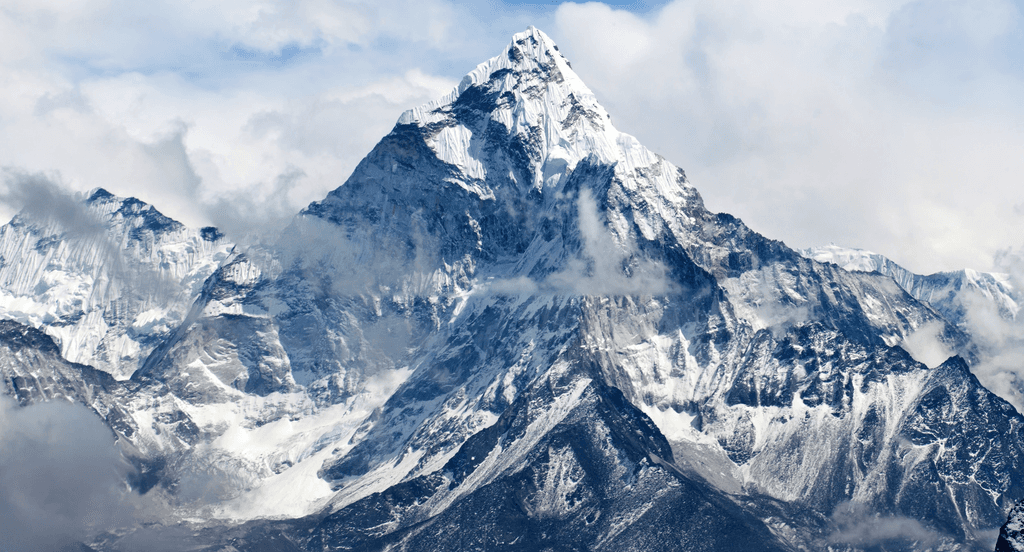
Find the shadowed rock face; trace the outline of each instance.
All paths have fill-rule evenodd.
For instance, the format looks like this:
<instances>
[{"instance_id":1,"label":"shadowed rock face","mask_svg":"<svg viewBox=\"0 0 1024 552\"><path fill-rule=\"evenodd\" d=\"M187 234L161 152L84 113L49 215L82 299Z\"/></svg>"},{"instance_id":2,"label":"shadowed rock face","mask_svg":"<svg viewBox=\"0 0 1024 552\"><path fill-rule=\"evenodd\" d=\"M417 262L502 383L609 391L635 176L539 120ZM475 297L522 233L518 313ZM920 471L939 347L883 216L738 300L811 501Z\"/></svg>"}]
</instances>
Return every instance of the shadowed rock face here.
<instances>
[{"instance_id":1,"label":"shadowed rock face","mask_svg":"<svg viewBox=\"0 0 1024 552\"><path fill-rule=\"evenodd\" d=\"M654 550L785 550L759 519L745 512L720 491L684 475L673 466L672 449L653 423L618 391L595 380L584 369L567 367L560 375L551 373L515 400L494 425L472 436L441 470L408 481L347 506L317 523L306 546L316 550L371 549L397 544L408 550ZM570 404L568 412L553 412Z\"/></svg>"},{"instance_id":2,"label":"shadowed rock face","mask_svg":"<svg viewBox=\"0 0 1024 552\"><path fill-rule=\"evenodd\" d=\"M406 113L340 187L299 214L277 244L226 255L130 380L103 395L122 408L135 434L120 433L146 460L156 486L173 497L181 476L213 465L238 487L216 504L235 519L292 518L189 532L189 543L258 551L261 542L309 550L606 549L613 550L986 549L973 535L1000 525L1011 502L1024 496L1024 418L982 386L958 356L930 370L897 345L925 325L952 350L970 351L970 337L882 274L852 273L805 258L727 215L710 213L682 171L613 128L606 113L547 36L533 29L515 36L507 50L475 69L449 97ZM914 536L851 530L887 520L913 520ZM161 236L178 228L154 215L142 226ZM195 235L204 243L217 238L205 229ZM96 545L117 550L117 538ZM27 357L12 351L12 367ZM54 353L38 340L39 355Z\"/></svg>"}]
</instances>

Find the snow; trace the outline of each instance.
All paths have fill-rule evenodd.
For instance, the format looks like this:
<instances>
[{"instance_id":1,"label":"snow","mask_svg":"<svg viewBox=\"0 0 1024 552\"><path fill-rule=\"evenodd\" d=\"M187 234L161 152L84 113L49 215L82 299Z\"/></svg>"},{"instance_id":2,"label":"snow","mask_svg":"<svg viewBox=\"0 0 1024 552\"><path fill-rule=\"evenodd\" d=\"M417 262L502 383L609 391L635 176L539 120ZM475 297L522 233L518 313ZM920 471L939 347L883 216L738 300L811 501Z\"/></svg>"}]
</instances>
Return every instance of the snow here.
<instances>
[{"instance_id":1,"label":"snow","mask_svg":"<svg viewBox=\"0 0 1024 552\"><path fill-rule=\"evenodd\" d=\"M530 450L553 428L565 418L577 405L581 397L592 381L588 378L581 378L574 380L569 390L559 395L530 423L522 436L513 443L506 443L495 446L471 474L452 492L431 504L431 512L440 513L465 494L486 484L502 474L515 471L516 466L521 466L521 456ZM551 369L552 375L565 368L556 366Z\"/></svg>"},{"instance_id":2,"label":"snow","mask_svg":"<svg viewBox=\"0 0 1024 552\"><path fill-rule=\"evenodd\" d=\"M574 72L548 36L531 26L527 31L515 35L505 52L481 64L463 79L457 88L443 98L406 112L399 119L399 124L415 124L423 126L444 121L453 104L463 92L474 86L495 86L493 92L498 95L511 94L515 100L496 109L489 116L514 134L527 135L534 129L540 129L542 155L535 169L535 188L557 188L565 175L572 172L581 160L593 155L601 164L616 165L617 172L632 175L639 169L647 169L655 177L650 180L655 191L670 200L680 201L676 168L642 146L636 139L613 128L609 116L591 91ZM472 147L472 130L459 124L444 128L428 141L439 158L460 168L467 181L481 181L487 176ZM483 199L493 197L488 189L469 187ZM491 82L491 76L503 70L512 70L496 82ZM544 87L543 93L537 94L524 81ZM523 55L518 61L507 54L513 50L520 50ZM536 82L536 74L553 76L548 80Z\"/></svg>"},{"instance_id":3,"label":"snow","mask_svg":"<svg viewBox=\"0 0 1024 552\"><path fill-rule=\"evenodd\" d=\"M698 419L698 414L685 411L677 411L671 407L662 409L646 404L642 406L643 412L649 416L665 437L671 441L712 441L698 430L695 423Z\"/></svg>"},{"instance_id":4,"label":"snow","mask_svg":"<svg viewBox=\"0 0 1024 552\"><path fill-rule=\"evenodd\" d=\"M150 239L148 234L134 235L144 222L142 215L125 217L117 211L127 200L113 197L82 206L82 217L96 222L88 231L66 229L53 221L34 221L20 215L0 229L0 256L6 261L0 264L0 315L40 328L55 338L65 357L71 361L90 364L123 380L133 373L149 349L141 344L139 338L166 332L179 324L204 281L226 256L231 244L206 242L197 230L173 228ZM152 209L147 206L140 210L143 214Z\"/></svg>"}]
</instances>

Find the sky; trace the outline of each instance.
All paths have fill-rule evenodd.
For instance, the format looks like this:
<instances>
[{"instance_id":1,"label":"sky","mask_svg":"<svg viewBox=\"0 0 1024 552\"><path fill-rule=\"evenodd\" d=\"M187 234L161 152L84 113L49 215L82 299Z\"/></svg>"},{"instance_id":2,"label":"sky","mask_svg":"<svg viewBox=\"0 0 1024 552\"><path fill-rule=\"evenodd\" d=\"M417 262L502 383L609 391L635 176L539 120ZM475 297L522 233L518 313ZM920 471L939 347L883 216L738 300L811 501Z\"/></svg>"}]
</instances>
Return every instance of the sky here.
<instances>
[{"instance_id":1,"label":"sky","mask_svg":"<svg viewBox=\"0 0 1024 552\"><path fill-rule=\"evenodd\" d=\"M835 2L674 0L601 3L415 0L385 2L313 0L215 0L187 5L159 0L4 0L0 16L0 187L0 218L7 219L22 207L17 191L27 180L43 178L78 193L97 187L151 202L166 214L191 226L215 224L236 238L279 225L344 182L361 158L390 130L403 111L446 94L475 65L501 52L513 34L533 24L551 36L621 129L684 169L710 209L735 214L757 231L795 247L835 244L874 250L921 274L965 267L996 271L1006 259L1019 258L1024 236L1024 0L840 0Z\"/></svg>"}]
</instances>

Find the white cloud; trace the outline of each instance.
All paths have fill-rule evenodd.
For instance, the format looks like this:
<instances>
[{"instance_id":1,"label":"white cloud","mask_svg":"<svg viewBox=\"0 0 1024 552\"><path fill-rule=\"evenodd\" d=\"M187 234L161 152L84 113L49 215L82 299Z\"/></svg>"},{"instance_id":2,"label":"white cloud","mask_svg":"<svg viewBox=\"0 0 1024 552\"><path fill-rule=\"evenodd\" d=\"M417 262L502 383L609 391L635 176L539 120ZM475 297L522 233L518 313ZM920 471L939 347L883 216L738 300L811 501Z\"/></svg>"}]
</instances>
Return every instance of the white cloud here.
<instances>
[{"instance_id":1,"label":"white cloud","mask_svg":"<svg viewBox=\"0 0 1024 552\"><path fill-rule=\"evenodd\" d=\"M873 511L865 505L851 502L846 502L836 507L831 518L837 529L828 537L829 543L850 545L872 549L885 549L892 545L897 549L933 550L936 545L942 544L942 536L936 531L925 526L918 520L900 516L883 516Z\"/></svg>"},{"instance_id":2,"label":"white cloud","mask_svg":"<svg viewBox=\"0 0 1024 552\"><path fill-rule=\"evenodd\" d=\"M963 292L966 325L979 351L979 360L972 367L972 371L985 386L1014 405L1019 412L1024 412L1024 313L1019 308L1024 305L1024 251L1008 248L999 251L996 256L996 268L1009 276L1009 284L1013 287L1017 311L1012 313L1001 311L1000 306L978 292Z\"/></svg>"},{"instance_id":3,"label":"white cloud","mask_svg":"<svg viewBox=\"0 0 1024 552\"><path fill-rule=\"evenodd\" d=\"M931 368L936 368L956 353L951 348L942 338L945 329L945 323L941 321L934 321L922 325L904 339L900 346L904 349L917 361Z\"/></svg>"},{"instance_id":4,"label":"white cloud","mask_svg":"<svg viewBox=\"0 0 1024 552\"><path fill-rule=\"evenodd\" d=\"M583 242L579 258L570 261L567 269L549 276L542 284L542 288L551 288L555 293L570 292L583 295L660 295L669 292L672 286L664 266L659 263L645 259L635 260L636 252L635 244L628 241L628 234L617 236L609 230L598 209L596 201L587 189L582 189L577 199L577 222ZM626 272L627 265L631 269Z\"/></svg>"},{"instance_id":5,"label":"white cloud","mask_svg":"<svg viewBox=\"0 0 1024 552\"><path fill-rule=\"evenodd\" d=\"M581 247L575 257L568 259L565 267L539 281L523 276L490 281L483 289L490 293L513 295L659 295L673 292L674 286L664 265L656 261L643 258L627 235L616 234L609 227L609 221L603 220L596 201L588 189L582 189L576 199L577 213L577 223L582 240Z\"/></svg>"},{"instance_id":6,"label":"white cloud","mask_svg":"<svg viewBox=\"0 0 1024 552\"><path fill-rule=\"evenodd\" d=\"M780 3L679 0L644 18L597 4L562 4L553 35L620 127L685 169L711 208L737 214L755 229L798 248L832 242L880 251L920 273L965 267L989 268L993 255L1022 223L1013 206L1020 203L1024 168L1024 110L1018 100L1024 90L1021 7L1007 1Z\"/></svg>"}]
</instances>

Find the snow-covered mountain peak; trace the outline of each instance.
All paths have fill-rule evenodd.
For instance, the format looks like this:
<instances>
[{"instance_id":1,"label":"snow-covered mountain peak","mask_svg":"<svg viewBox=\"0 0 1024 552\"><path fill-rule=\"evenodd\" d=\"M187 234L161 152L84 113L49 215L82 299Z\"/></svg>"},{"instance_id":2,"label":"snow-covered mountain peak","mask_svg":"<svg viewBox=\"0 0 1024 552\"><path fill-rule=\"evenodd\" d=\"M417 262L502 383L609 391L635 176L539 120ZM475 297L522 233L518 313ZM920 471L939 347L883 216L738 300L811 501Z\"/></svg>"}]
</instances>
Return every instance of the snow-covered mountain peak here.
<instances>
[{"instance_id":1,"label":"snow-covered mountain peak","mask_svg":"<svg viewBox=\"0 0 1024 552\"><path fill-rule=\"evenodd\" d=\"M801 255L819 262L829 262L837 265L849 271L873 272L880 268L883 257L871 251L855 248L847 248L833 244L829 245L804 249L800 251Z\"/></svg>"},{"instance_id":2,"label":"snow-covered mountain peak","mask_svg":"<svg viewBox=\"0 0 1024 552\"><path fill-rule=\"evenodd\" d=\"M589 157L602 164L619 165L628 171L650 167L662 161L659 157L641 146L634 137L618 132L611 124L610 117L548 36L533 26L526 31L515 35L502 53L481 64L465 76L457 88L443 98L406 112L399 118L398 125L415 125L430 130L428 144L441 160L460 168L465 178L472 181L486 181L489 170L502 170L531 189L557 189L579 162ZM528 161L529 166L495 167L483 159L491 148L507 146L520 157L512 161ZM489 191L481 189L481 197L490 196Z\"/></svg>"},{"instance_id":3,"label":"snow-covered mountain peak","mask_svg":"<svg viewBox=\"0 0 1024 552\"><path fill-rule=\"evenodd\" d=\"M179 322L203 284L231 247L216 228L192 229L166 216L150 204L133 197L119 197L100 187L83 196L58 196L46 205L30 205L0 229L0 316L43 329L57 340L66 359L89 363L121 379L129 376L150 348Z\"/></svg>"},{"instance_id":4,"label":"snow-covered mountain peak","mask_svg":"<svg viewBox=\"0 0 1024 552\"><path fill-rule=\"evenodd\" d=\"M135 240L142 239L147 232L152 233L155 238L163 235L186 231L188 230L183 224L166 216L151 205L134 197L119 197L102 188L97 188L89 193L84 203L103 221L104 225L111 229L121 224L130 227L127 237ZM223 237L214 227L203 228L203 237L208 241L216 241Z\"/></svg>"},{"instance_id":5,"label":"snow-covered mountain peak","mask_svg":"<svg viewBox=\"0 0 1024 552\"><path fill-rule=\"evenodd\" d=\"M1024 417L982 387L969 370L968 333L950 323L964 304L938 300L986 278L976 272L919 278L879 255L833 247L804 255L857 269L809 260L724 213L709 213L682 171L618 131L548 37L531 27L476 70L447 98L405 114L338 188L300 213L277 242L236 251L212 228L188 229L143 202L100 189L54 209L39 209L0 229L0 313L16 321L0 321L0 385L23 403L65 397L87 403L109 424L139 472L131 486L197 524L193 549L203 548L328 550L400 547L411 550L590 548L612 550L705 550L847 549L842 535L912 518L947 551L1004 521L1006 507L1024 492ZM89 543L97 551L131 548L126 540ZM213 518L253 521L230 529Z\"/></svg>"},{"instance_id":6,"label":"snow-covered mountain peak","mask_svg":"<svg viewBox=\"0 0 1024 552\"><path fill-rule=\"evenodd\" d=\"M302 212L280 243L303 266L319 265L337 267L345 288L380 288L413 290L408 295L458 295L491 277L503 283L524 278L514 289L580 290L575 279L561 276L586 272L589 292L608 289L607 281L624 283L635 270L624 268L628 259L639 262L634 246L670 232L689 244L685 229L706 212L697 191L687 183L684 172L612 126L607 114L548 37L534 28L515 36L502 53L477 67L451 95L404 114L391 132L379 142L344 184ZM617 290L637 287L638 281L612 287ZM557 276L574 282L551 282ZM610 278L594 277L608 271Z\"/></svg>"},{"instance_id":7,"label":"snow-covered mountain peak","mask_svg":"<svg viewBox=\"0 0 1024 552\"><path fill-rule=\"evenodd\" d=\"M419 107L408 110L399 119L399 124L429 124L441 121L445 118L441 111L454 105L466 91L476 86L488 85L494 80L494 90L500 94L507 93L518 95L540 95L549 91L542 88L529 89L531 84L539 82L550 82L567 93L575 93L590 100L590 104L600 109L590 90L574 72L569 62L559 51L557 45L543 32L531 26L526 31L513 35L512 40L502 53L480 64L463 78L458 86L447 95ZM518 78L526 75L537 77L537 81Z\"/></svg>"}]
</instances>

